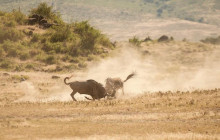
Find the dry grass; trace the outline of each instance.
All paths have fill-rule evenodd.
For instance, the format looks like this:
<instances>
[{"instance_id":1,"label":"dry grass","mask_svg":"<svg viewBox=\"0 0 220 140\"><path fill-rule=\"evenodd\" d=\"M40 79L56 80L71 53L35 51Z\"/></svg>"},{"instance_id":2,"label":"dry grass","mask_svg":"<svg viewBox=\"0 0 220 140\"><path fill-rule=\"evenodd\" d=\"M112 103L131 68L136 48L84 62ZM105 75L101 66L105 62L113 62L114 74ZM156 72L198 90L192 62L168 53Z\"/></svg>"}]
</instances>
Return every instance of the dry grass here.
<instances>
[{"instance_id":1,"label":"dry grass","mask_svg":"<svg viewBox=\"0 0 220 140\"><path fill-rule=\"evenodd\" d=\"M220 89L187 91L185 92L180 91L172 92L154 92L152 93L146 92L140 95L131 97L130 93L113 100L87 101L72 102L70 97L71 89L63 83L63 78L70 75L65 75L61 73L29 72L4 72L0 71L0 78L0 139L52 139L56 140L63 139L124 139L165 139L163 140L190 139L197 140L216 139L220 139L220 108L219 101ZM143 43L139 49L143 52L148 51L143 57L150 59L162 69L167 69L168 76L175 77L175 72L179 72L178 66L184 66L188 71L186 72L192 72L191 69L199 69L203 68L204 57L210 56L216 46L208 46L200 43L178 42L171 42L158 44L153 42ZM83 80L76 77L83 77L83 73L77 73L72 80ZM134 79L125 84L125 90L130 89L129 83L138 81ZM220 57L216 56L212 63L216 65ZM172 62L172 67L163 67L167 62ZM61 78L56 79L52 79L53 74ZM212 71L217 71L217 67L213 67ZM28 79L22 82L24 76ZM211 80L205 83L210 85ZM94 78L100 82L102 80ZM154 82L157 83L161 78ZM159 73L163 76L163 72Z\"/></svg>"},{"instance_id":2,"label":"dry grass","mask_svg":"<svg viewBox=\"0 0 220 140\"><path fill-rule=\"evenodd\" d=\"M0 101L0 111L0 139L199 139L218 139L220 135L219 120L220 115L219 108L219 99L220 89L196 91L192 92L168 92L164 93L160 92L152 93L146 93L137 97L128 99L106 100L87 102L89 101L82 101L76 102L70 101L60 102L62 101L42 102L14 102L24 95L23 91L16 90L16 83L13 83L13 79L9 78L15 74L11 72L9 76L1 74L1 81L8 79L8 85L3 85L3 81L1 84ZM37 78L33 76L39 75L37 84L45 90L49 87L57 82L59 82L63 79L53 80L50 74L37 74L29 73L30 81ZM45 78L52 79L43 83L43 77ZM16 73L16 76L23 73ZM44 92L41 94L49 95Z\"/></svg>"}]
</instances>

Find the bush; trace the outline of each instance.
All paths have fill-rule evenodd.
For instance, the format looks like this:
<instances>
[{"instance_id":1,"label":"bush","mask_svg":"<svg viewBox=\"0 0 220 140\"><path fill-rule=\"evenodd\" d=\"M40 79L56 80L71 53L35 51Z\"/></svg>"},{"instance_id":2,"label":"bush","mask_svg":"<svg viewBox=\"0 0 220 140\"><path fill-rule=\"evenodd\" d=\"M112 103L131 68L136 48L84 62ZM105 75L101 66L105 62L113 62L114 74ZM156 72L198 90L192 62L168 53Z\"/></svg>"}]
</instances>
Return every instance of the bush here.
<instances>
[{"instance_id":1,"label":"bush","mask_svg":"<svg viewBox=\"0 0 220 140\"><path fill-rule=\"evenodd\" d=\"M48 53L52 54L57 53L61 53L62 49L62 43L55 43L45 42L47 43L43 44L42 49L43 50Z\"/></svg>"},{"instance_id":2,"label":"bush","mask_svg":"<svg viewBox=\"0 0 220 140\"><path fill-rule=\"evenodd\" d=\"M68 40L69 37L70 39L71 34L70 27L68 26L64 27L57 28L55 33L53 34L52 35L50 41L53 42L62 42Z\"/></svg>"},{"instance_id":3,"label":"bush","mask_svg":"<svg viewBox=\"0 0 220 140\"><path fill-rule=\"evenodd\" d=\"M16 80L21 81L30 79L31 78L27 75L14 75L10 78L12 78L12 80Z\"/></svg>"},{"instance_id":4,"label":"bush","mask_svg":"<svg viewBox=\"0 0 220 140\"><path fill-rule=\"evenodd\" d=\"M0 58L4 56L5 52L4 50L0 45Z\"/></svg>"},{"instance_id":5,"label":"bush","mask_svg":"<svg viewBox=\"0 0 220 140\"><path fill-rule=\"evenodd\" d=\"M110 38L108 38L105 36L104 35L100 35L97 40L98 43L104 46L109 48L113 48L113 46L109 39Z\"/></svg>"},{"instance_id":6,"label":"bush","mask_svg":"<svg viewBox=\"0 0 220 140\"><path fill-rule=\"evenodd\" d=\"M74 57L69 61L72 63L79 63L80 62L80 58L78 57Z\"/></svg>"},{"instance_id":7,"label":"bush","mask_svg":"<svg viewBox=\"0 0 220 140\"><path fill-rule=\"evenodd\" d=\"M200 41L204 43L216 44L220 44L220 36L219 36L215 38L211 37L209 37L203 40Z\"/></svg>"},{"instance_id":8,"label":"bush","mask_svg":"<svg viewBox=\"0 0 220 140\"><path fill-rule=\"evenodd\" d=\"M9 60L5 59L7 60L3 60L0 64L0 67L4 69L8 69L13 67L13 63Z\"/></svg>"},{"instance_id":9,"label":"bush","mask_svg":"<svg viewBox=\"0 0 220 140\"><path fill-rule=\"evenodd\" d=\"M41 50L40 50L32 49L34 50L30 50L29 53L31 57L33 57L41 53Z\"/></svg>"},{"instance_id":10,"label":"bush","mask_svg":"<svg viewBox=\"0 0 220 140\"><path fill-rule=\"evenodd\" d=\"M59 14L57 14L54 12L52 10L53 7L52 6L48 6L46 2L42 2L44 3L40 3L37 8L32 9L30 13L31 13L31 15L35 14L40 15L49 19L56 23L63 24L63 22Z\"/></svg>"},{"instance_id":11,"label":"bush","mask_svg":"<svg viewBox=\"0 0 220 140\"><path fill-rule=\"evenodd\" d=\"M16 71L20 71L19 72L24 70L24 66L21 64L18 65L17 64L14 70Z\"/></svg>"},{"instance_id":12,"label":"bush","mask_svg":"<svg viewBox=\"0 0 220 140\"><path fill-rule=\"evenodd\" d=\"M0 16L5 16L6 13L2 11L0 11Z\"/></svg>"},{"instance_id":13,"label":"bush","mask_svg":"<svg viewBox=\"0 0 220 140\"><path fill-rule=\"evenodd\" d=\"M37 14L43 16L47 18L52 18L55 14L56 13L52 12L52 7L47 5L47 3L45 2L41 3L40 3L37 8L32 9L31 12L32 16L33 14Z\"/></svg>"},{"instance_id":14,"label":"bush","mask_svg":"<svg viewBox=\"0 0 220 140\"><path fill-rule=\"evenodd\" d=\"M129 42L136 46L140 46L141 42L135 35L132 39L129 39Z\"/></svg>"},{"instance_id":15,"label":"bush","mask_svg":"<svg viewBox=\"0 0 220 140\"><path fill-rule=\"evenodd\" d=\"M83 50L78 46L76 45L78 44L73 44L69 46L67 50L67 51L69 54L70 55L74 57L78 56L83 53L82 52Z\"/></svg>"},{"instance_id":16,"label":"bush","mask_svg":"<svg viewBox=\"0 0 220 140\"><path fill-rule=\"evenodd\" d=\"M165 42L169 41L169 37L165 35L162 35L158 40L158 42Z\"/></svg>"},{"instance_id":17,"label":"bush","mask_svg":"<svg viewBox=\"0 0 220 140\"><path fill-rule=\"evenodd\" d=\"M30 58L30 54L27 52L23 52L19 54L20 56L21 61L22 60L26 60Z\"/></svg>"},{"instance_id":18,"label":"bush","mask_svg":"<svg viewBox=\"0 0 220 140\"><path fill-rule=\"evenodd\" d=\"M87 59L89 61L93 61L91 60L97 59L94 55L89 55Z\"/></svg>"},{"instance_id":19,"label":"bush","mask_svg":"<svg viewBox=\"0 0 220 140\"><path fill-rule=\"evenodd\" d=\"M25 46L21 45L21 43L17 43L7 40L6 42L5 40L1 47L3 48L6 53L8 57L17 57L21 55L19 54L23 54L24 49L25 51Z\"/></svg>"},{"instance_id":20,"label":"bush","mask_svg":"<svg viewBox=\"0 0 220 140\"><path fill-rule=\"evenodd\" d=\"M55 56L51 55L50 55L46 57L44 61L46 64L55 64L56 63L56 59Z\"/></svg>"},{"instance_id":21,"label":"bush","mask_svg":"<svg viewBox=\"0 0 220 140\"><path fill-rule=\"evenodd\" d=\"M38 34L34 34L31 40L31 42L38 42L40 39L40 35Z\"/></svg>"},{"instance_id":22,"label":"bush","mask_svg":"<svg viewBox=\"0 0 220 140\"><path fill-rule=\"evenodd\" d=\"M0 27L0 43L3 43L4 40L10 40L15 42L16 41L23 39L25 35L24 34L24 33L18 30L12 28L8 28Z\"/></svg>"},{"instance_id":23,"label":"bush","mask_svg":"<svg viewBox=\"0 0 220 140\"><path fill-rule=\"evenodd\" d=\"M52 51L53 49L53 44L49 42L47 42L43 45L42 50L44 50L46 52Z\"/></svg>"},{"instance_id":24,"label":"bush","mask_svg":"<svg viewBox=\"0 0 220 140\"><path fill-rule=\"evenodd\" d=\"M75 69L79 68L76 66L78 65L73 64L69 64L71 65L67 65L63 67L69 71Z\"/></svg>"},{"instance_id":25,"label":"bush","mask_svg":"<svg viewBox=\"0 0 220 140\"><path fill-rule=\"evenodd\" d=\"M86 68L87 66L87 64L83 62L80 62L78 65L79 68Z\"/></svg>"},{"instance_id":26,"label":"bush","mask_svg":"<svg viewBox=\"0 0 220 140\"><path fill-rule=\"evenodd\" d=\"M10 57L17 57L18 55L18 50L16 48L12 48L8 50L7 56Z\"/></svg>"},{"instance_id":27,"label":"bush","mask_svg":"<svg viewBox=\"0 0 220 140\"><path fill-rule=\"evenodd\" d=\"M16 22L21 25L25 23L26 19L26 17L21 11L17 10L13 10L13 12L12 13Z\"/></svg>"},{"instance_id":28,"label":"bush","mask_svg":"<svg viewBox=\"0 0 220 140\"><path fill-rule=\"evenodd\" d=\"M84 22L75 23L74 26L74 32L78 34L79 36L80 34L81 39L81 43L82 49L94 50L92 49L94 49L97 38L101 35L99 30L97 30L90 26L91 25L87 22L89 21L82 21Z\"/></svg>"},{"instance_id":29,"label":"bush","mask_svg":"<svg viewBox=\"0 0 220 140\"><path fill-rule=\"evenodd\" d=\"M9 27L15 27L16 26L16 22L14 21L8 21L10 22L6 23L6 26Z\"/></svg>"},{"instance_id":30,"label":"bush","mask_svg":"<svg viewBox=\"0 0 220 140\"><path fill-rule=\"evenodd\" d=\"M34 69L34 65L32 64L27 64L25 67L25 68L30 69Z\"/></svg>"}]
</instances>

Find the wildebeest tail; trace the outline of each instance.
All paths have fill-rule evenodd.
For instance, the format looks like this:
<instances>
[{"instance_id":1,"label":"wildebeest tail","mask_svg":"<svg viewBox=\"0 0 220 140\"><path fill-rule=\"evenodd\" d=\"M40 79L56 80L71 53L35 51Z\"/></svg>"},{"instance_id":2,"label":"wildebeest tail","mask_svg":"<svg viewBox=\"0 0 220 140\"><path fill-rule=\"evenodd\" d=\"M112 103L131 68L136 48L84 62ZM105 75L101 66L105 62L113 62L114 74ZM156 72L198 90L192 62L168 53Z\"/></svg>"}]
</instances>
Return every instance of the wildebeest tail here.
<instances>
[{"instance_id":1,"label":"wildebeest tail","mask_svg":"<svg viewBox=\"0 0 220 140\"><path fill-rule=\"evenodd\" d=\"M67 78L68 80L74 75L72 75L69 77L64 78L64 82L66 85L70 85L71 84L66 82Z\"/></svg>"},{"instance_id":2,"label":"wildebeest tail","mask_svg":"<svg viewBox=\"0 0 220 140\"><path fill-rule=\"evenodd\" d=\"M131 74L127 76L126 80L122 81L125 82L130 79L134 77L136 74L134 72L132 73Z\"/></svg>"}]
</instances>

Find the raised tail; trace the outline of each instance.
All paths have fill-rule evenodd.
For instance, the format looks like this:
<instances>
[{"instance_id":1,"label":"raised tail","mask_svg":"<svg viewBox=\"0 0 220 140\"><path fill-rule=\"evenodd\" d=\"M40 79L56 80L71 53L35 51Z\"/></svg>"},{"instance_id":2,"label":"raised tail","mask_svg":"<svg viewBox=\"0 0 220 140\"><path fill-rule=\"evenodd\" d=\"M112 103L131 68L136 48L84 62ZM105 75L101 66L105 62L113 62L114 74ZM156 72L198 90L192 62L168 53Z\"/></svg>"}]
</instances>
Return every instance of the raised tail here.
<instances>
[{"instance_id":1,"label":"raised tail","mask_svg":"<svg viewBox=\"0 0 220 140\"><path fill-rule=\"evenodd\" d=\"M123 82L125 82L130 79L134 77L136 74L134 71L133 73L132 73L129 75L127 77Z\"/></svg>"},{"instance_id":2,"label":"raised tail","mask_svg":"<svg viewBox=\"0 0 220 140\"><path fill-rule=\"evenodd\" d=\"M66 85L70 85L71 84L66 82L67 78L68 80L72 77L74 76L72 75L69 77L64 78L64 82Z\"/></svg>"}]
</instances>

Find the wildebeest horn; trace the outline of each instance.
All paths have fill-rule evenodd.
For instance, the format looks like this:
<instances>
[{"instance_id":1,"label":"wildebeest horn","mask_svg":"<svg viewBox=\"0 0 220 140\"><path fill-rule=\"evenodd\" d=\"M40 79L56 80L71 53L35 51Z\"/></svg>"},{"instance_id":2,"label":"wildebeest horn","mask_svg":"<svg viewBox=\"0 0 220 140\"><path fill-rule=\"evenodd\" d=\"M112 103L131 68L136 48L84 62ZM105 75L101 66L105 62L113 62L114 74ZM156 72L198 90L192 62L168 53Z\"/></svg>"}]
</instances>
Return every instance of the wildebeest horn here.
<instances>
[{"instance_id":1,"label":"wildebeest horn","mask_svg":"<svg viewBox=\"0 0 220 140\"><path fill-rule=\"evenodd\" d=\"M72 74L69 78L69 79L73 77L75 75Z\"/></svg>"}]
</instances>

